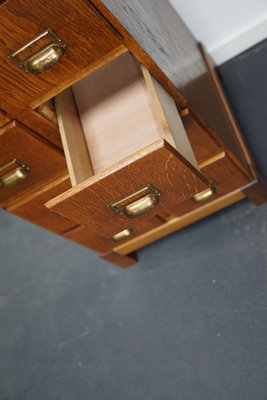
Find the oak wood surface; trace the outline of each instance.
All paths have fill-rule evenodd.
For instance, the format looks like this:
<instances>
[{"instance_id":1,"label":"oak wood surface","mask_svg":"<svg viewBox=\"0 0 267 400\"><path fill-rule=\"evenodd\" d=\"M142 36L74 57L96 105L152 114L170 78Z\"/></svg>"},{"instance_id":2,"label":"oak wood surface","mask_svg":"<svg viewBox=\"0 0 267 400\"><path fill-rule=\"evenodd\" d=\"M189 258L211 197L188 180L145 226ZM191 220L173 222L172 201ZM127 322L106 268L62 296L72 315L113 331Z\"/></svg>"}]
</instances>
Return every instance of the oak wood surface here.
<instances>
[{"instance_id":1,"label":"oak wood surface","mask_svg":"<svg viewBox=\"0 0 267 400\"><path fill-rule=\"evenodd\" d=\"M1 127L8 123L9 121L10 123L10 118L2 111L0 109L0 127Z\"/></svg>"},{"instance_id":2,"label":"oak wood surface","mask_svg":"<svg viewBox=\"0 0 267 400\"><path fill-rule=\"evenodd\" d=\"M114 252L122 255L126 255L141 248L187 226L218 211L227 207L236 202L240 201L245 198L245 194L240 191L241 190L237 190L227 194L199 207L192 211L180 217L174 218L163 225L160 226L135 238L117 246L113 250Z\"/></svg>"},{"instance_id":3,"label":"oak wood surface","mask_svg":"<svg viewBox=\"0 0 267 400\"><path fill-rule=\"evenodd\" d=\"M244 191L247 197L257 205L263 204L267 202L267 184L261 177L254 162L253 158L247 145L243 137L239 126L234 114L232 110L229 102L224 92L216 70L213 68L213 64L210 58L207 54L202 46L199 47L215 88L218 97L219 97L224 109L225 114L229 122L232 127L232 133L236 142L238 142L239 146L242 151L246 163L250 170L252 181ZM227 137L226 142L227 144Z\"/></svg>"},{"instance_id":4,"label":"oak wood surface","mask_svg":"<svg viewBox=\"0 0 267 400\"><path fill-rule=\"evenodd\" d=\"M74 186L91 177L94 173L82 126L80 120L73 95L71 88L69 88L58 95L55 99L55 103L59 128L60 132L67 164L72 185Z\"/></svg>"},{"instance_id":5,"label":"oak wood surface","mask_svg":"<svg viewBox=\"0 0 267 400\"><path fill-rule=\"evenodd\" d=\"M170 95L150 73L144 66L141 66L145 81L147 90L155 120L156 120L161 137L165 139L177 149L181 155L187 159L194 167L198 168L198 164L192 149L191 145L177 109L175 102Z\"/></svg>"},{"instance_id":6,"label":"oak wood surface","mask_svg":"<svg viewBox=\"0 0 267 400\"><path fill-rule=\"evenodd\" d=\"M71 187L70 181L68 175L65 175L47 183L34 192L29 195L18 196L15 203L7 208L8 211L26 220L51 231L59 234L74 226L73 222L50 211L44 206L44 203L59 194L67 190Z\"/></svg>"},{"instance_id":7,"label":"oak wood surface","mask_svg":"<svg viewBox=\"0 0 267 400\"><path fill-rule=\"evenodd\" d=\"M60 149L62 149L62 143L60 134L59 130L57 126L42 115L29 107L27 107L20 113L18 118L20 122L29 128L34 131L47 140L56 146Z\"/></svg>"},{"instance_id":8,"label":"oak wood surface","mask_svg":"<svg viewBox=\"0 0 267 400\"><path fill-rule=\"evenodd\" d=\"M40 114L55 125L57 126L57 118L54 103L53 99L51 99L49 100L37 107L35 111Z\"/></svg>"},{"instance_id":9,"label":"oak wood surface","mask_svg":"<svg viewBox=\"0 0 267 400\"><path fill-rule=\"evenodd\" d=\"M171 146L162 139L146 148L108 169L96 175L47 203L47 207L69 218L79 224L87 227L91 230L110 237L126 228L132 228L133 232L137 235L162 223L164 218L160 218L161 212L164 214L175 205L180 203L207 187L208 181L195 169ZM123 215L119 215L106 206L131 193L141 189L148 184L155 186L161 193L159 205L151 211L135 219L130 219Z\"/></svg>"},{"instance_id":10,"label":"oak wood surface","mask_svg":"<svg viewBox=\"0 0 267 400\"><path fill-rule=\"evenodd\" d=\"M223 151L223 144L206 128L196 116L189 108L184 108L186 109L181 110L180 115L190 142L195 155L197 160L199 164L210 158Z\"/></svg>"},{"instance_id":11,"label":"oak wood surface","mask_svg":"<svg viewBox=\"0 0 267 400\"><path fill-rule=\"evenodd\" d=\"M25 180L12 187L0 187L0 203L1 207L10 198L17 195L20 192L28 190L34 185L50 178L58 173L66 170L65 160L62 152L54 146L40 137L20 123L13 121L6 125L0 129L0 164L1 166L16 158L30 167ZM1 171L1 175L5 173L5 171Z\"/></svg>"},{"instance_id":12,"label":"oak wood surface","mask_svg":"<svg viewBox=\"0 0 267 400\"><path fill-rule=\"evenodd\" d=\"M206 165L202 169L201 167L201 171L216 187L216 193L208 200L202 203L197 203L193 201L185 201L177 206L172 210L177 216L181 216L204 205L217 198L219 198L238 189L241 191L243 187L247 185L250 180L244 173L243 169L239 169L239 165L235 163L233 159L225 152L225 155L214 162Z\"/></svg>"},{"instance_id":13,"label":"oak wood surface","mask_svg":"<svg viewBox=\"0 0 267 400\"><path fill-rule=\"evenodd\" d=\"M87 145L91 158L94 171L97 172L110 166L121 159L137 151L162 137L175 147L187 160L197 167L197 163L179 116L174 100L149 73L146 68L139 65L129 53L121 55L76 84L73 88L78 109ZM78 176L82 169L80 164L76 169L75 160L82 160L86 163L88 156L84 156L81 148L81 153L78 158L73 154L74 159L70 169L77 172L77 181L81 181ZM68 117L65 111L59 120L67 119L61 123L68 129ZM81 135L76 133L76 129L70 128L68 137L73 136L78 139ZM77 146L71 145L71 153L76 153L76 147L83 146L77 142ZM74 104L75 111L71 112L71 107L67 107L73 116L77 115ZM65 153L72 159L69 149ZM62 100L64 111L66 101ZM76 125L80 125L78 115ZM56 106L58 102L56 97Z\"/></svg>"},{"instance_id":14,"label":"oak wood surface","mask_svg":"<svg viewBox=\"0 0 267 400\"><path fill-rule=\"evenodd\" d=\"M199 45L200 50L207 69L211 80L213 84L217 97L221 104L223 108L224 114L228 124L231 126L231 132L227 131L223 133L221 131L221 138L226 146L235 152L236 149L239 148L239 153L242 152L242 161L250 168L252 176L255 176L254 163L251 155L245 142L243 137L239 126L232 110L229 102L224 92L216 70L214 66L213 62L206 52L203 46ZM240 159L240 153L239 156Z\"/></svg>"},{"instance_id":15,"label":"oak wood surface","mask_svg":"<svg viewBox=\"0 0 267 400\"><path fill-rule=\"evenodd\" d=\"M210 71L195 39L169 2L158 0L137 1L125 0L90 0L94 5L116 29L121 35L125 44L138 60L148 68L159 81L176 99L178 105L182 108L190 106L201 116L206 126L210 128L227 143L236 156L246 165L246 158L240 145L234 134L234 127L225 114L224 105L220 100Z\"/></svg>"},{"instance_id":16,"label":"oak wood surface","mask_svg":"<svg viewBox=\"0 0 267 400\"><path fill-rule=\"evenodd\" d=\"M77 226L73 229L71 229L66 232L63 232L63 236L67 239L74 241L76 243L89 248L100 253L104 253L109 252L113 249L114 245L110 238L95 232L91 230L81 226Z\"/></svg>"},{"instance_id":17,"label":"oak wood surface","mask_svg":"<svg viewBox=\"0 0 267 400\"><path fill-rule=\"evenodd\" d=\"M114 32L86 0L78 0L74 2L70 0L48 2L44 0L37 0L33 2L29 0L12 0L3 4L0 9L0 35L1 39L0 54L0 108L10 113L11 116L17 116L19 110L32 103L38 106L38 99L44 96L52 97L49 93L54 93L71 80L74 81L93 64L100 63L102 59L121 46L121 42ZM54 65L48 70L38 75L26 73L11 61L8 56L26 44L49 27L67 44L65 53L59 62ZM29 50L19 56L23 60L29 56ZM39 50L38 46L33 46L32 52Z\"/></svg>"},{"instance_id":18,"label":"oak wood surface","mask_svg":"<svg viewBox=\"0 0 267 400\"><path fill-rule=\"evenodd\" d=\"M152 111L141 69L130 54L126 53L115 59L81 81L74 85L73 89L82 124L94 171L96 173L106 168L155 141L160 138L159 136L157 122Z\"/></svg>"}]
</instances>

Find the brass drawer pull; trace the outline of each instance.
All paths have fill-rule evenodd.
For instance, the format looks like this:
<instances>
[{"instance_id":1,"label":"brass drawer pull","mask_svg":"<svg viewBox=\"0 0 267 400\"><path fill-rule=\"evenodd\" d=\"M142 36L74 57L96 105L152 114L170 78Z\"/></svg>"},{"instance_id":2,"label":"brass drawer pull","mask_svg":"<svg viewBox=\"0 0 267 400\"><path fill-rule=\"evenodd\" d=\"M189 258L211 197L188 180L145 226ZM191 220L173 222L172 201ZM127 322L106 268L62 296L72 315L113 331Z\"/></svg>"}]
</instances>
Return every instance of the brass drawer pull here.
<instances>
[{"instance_id":1,"label":"brass drawer pull","mask_svg":"<svg viewBox=\"0 0 267 400\"><path fill-rule=\"evenodd\" d=\"M20 182L26 179L28 170L29 170L29 166L28 166L22 162L16 159L13 160L1 166L0 167L0 172L1 172L5 170L9 171L0 176L0 186L6 187L10 187L15 185ZM9 168L13 167L15 164L16 168L14 169L9 170Z\"/></svg>"},{"instance_id":2,"label":"brass drawer pull","mask_svg":"<svg viewBox=\"0 0 267 400\"><path fill-rule=\"evenodd\" d=\"M200 203L209 200L216 192L216 188L214 184L212 184L209 188L205 189L205 190L198 193L193 196L193 201L197 203Z\"/></svg>"},{"instance_id":3,"label":"brass drawer pull","mask_svg":"<svg viewBox=\"0 0 267 400\"><path fill-rule=\"evenodd\" d=\"M12 61L26 72L30 72L34 74L38 74L45 71L60 60L60 59L64 54L67 46L49 27L48 29L29 42L18 50L10 55L8 56ZM19 58L19 54L23 52L38 41L47 36L51 37L52 42L50 43L42 49L32 55L24 61Z\"/></svg>"},{"instance_id":4,"label":"brass drawer pull","mask_svg":"<svg viewBox=\"0 0 267 400\"><path fill-rule=\"evenodd\" d=\"M109 208L121 215L125 215L129 218L135 218L140 216L148 212L154 208L158 205L161 194L159 190L152 185L148 184L148 185L138 191L132 193L117 201L113 203L108 205Z\"/></svg>"},{"instance_id":5,"label":"brass drawer pull","mask_svg":"<svg viewBox=\"0 0 267 400\"><path fill-rule=\"evenodd\" d=\"M131 229L124 229L123 231L116 233L118 234L113 235L112 240L117 243L127 239L131 237L133 232L132 231Z\"/></svg>"}]
</instances>

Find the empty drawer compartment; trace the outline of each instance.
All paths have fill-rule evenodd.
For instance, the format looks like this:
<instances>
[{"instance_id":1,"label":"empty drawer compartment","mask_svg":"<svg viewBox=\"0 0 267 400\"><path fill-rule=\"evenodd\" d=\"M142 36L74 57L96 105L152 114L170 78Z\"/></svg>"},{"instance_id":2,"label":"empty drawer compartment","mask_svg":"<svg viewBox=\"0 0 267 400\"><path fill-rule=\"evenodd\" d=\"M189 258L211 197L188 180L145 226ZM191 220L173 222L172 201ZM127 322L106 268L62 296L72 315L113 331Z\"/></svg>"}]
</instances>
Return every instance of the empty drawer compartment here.
<instances>
[{"instance_id":1,"label":"empty drawer compartment","mask_svg":"<svg viewBox=\"0 0 267 400\"><path fill-rule=\"evenodd\" d=\"M47 203L48 207L62 215L114 241L117 234L128 229L133 237L163 223L172 216L170 211L173 207L208 187L209 181L201 174L174 101L170 96L150 74L148 70L137 63L129 53L121 55L79 82L70 90L65 91L54 99L65 153L73 188Z\"/></svg>"}]
</instances>

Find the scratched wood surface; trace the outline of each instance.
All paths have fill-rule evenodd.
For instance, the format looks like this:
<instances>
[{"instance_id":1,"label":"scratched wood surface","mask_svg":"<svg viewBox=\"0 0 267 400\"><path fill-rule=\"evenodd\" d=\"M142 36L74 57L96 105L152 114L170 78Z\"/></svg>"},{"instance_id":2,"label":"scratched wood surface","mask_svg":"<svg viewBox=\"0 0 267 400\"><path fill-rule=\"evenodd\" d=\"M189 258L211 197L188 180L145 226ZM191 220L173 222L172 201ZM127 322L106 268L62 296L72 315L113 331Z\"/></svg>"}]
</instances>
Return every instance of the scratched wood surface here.
<instances>
[{"instance_id":1,"label":"scratched wood surface","mask_svg":"<svg viewBox=\"0 0 267 400\"><path fill-rule=\"evenodd\" d=\"M90 6L85 0L78 0L74 2L70 0L48 2L44 0L12 0L3 4L0 9L0 35L1 39L0 54L0 109L8 110L12 117L20 110L33 102L37 107L38 99L60 90L63 85L71 85L71 81L76 80L92 65L99 62L110 53L121 46L121 42L107 24ZM59 62L46 71L38 75L26 73L11 61L8 56L26 44L49 27L68 45L64 55ZM23 60L29 56L26 52L19 57Z\"/></svg>"},{"instance_id":2,"label":"scratched wood surface","mask_svg":"<svg viewBox=\"0 0 267 400\"><path fill-rule=\"evenodd\" d=\"M0 187L0 203L1 205L10 198L17 195L18 193L29 189L34 185L50 178L61 171L66 170L66 163L62 152L50 143L45 141L33 132L21 124L15 121L14 120L0 129L0 165L2 166L15 158L25 163L30 167L25 180L12 187ZM6 173L3 170L1 174Z\"/></svg>"},{"instance_id":3,"label":"scratched wood surface","mask_svg":"<svg viewBox=\"0 0 267 400\"><path fill-rule=\"evenodd\" d=\"M207 187L208 181L181 156L165 140L159 140L153 144L115 165L110 169L96 175L47 203L49 208L81 225L86 226L93 231L104 234L109 237L127 228L131 228L136 235L163 223L165 220L164 216L170 208L199 192ZM151 211L135 219L130 219L111 210L107 205L142 188L148 184L155 186L161 193L159 204Z\"/></svg>"}]
</instances>

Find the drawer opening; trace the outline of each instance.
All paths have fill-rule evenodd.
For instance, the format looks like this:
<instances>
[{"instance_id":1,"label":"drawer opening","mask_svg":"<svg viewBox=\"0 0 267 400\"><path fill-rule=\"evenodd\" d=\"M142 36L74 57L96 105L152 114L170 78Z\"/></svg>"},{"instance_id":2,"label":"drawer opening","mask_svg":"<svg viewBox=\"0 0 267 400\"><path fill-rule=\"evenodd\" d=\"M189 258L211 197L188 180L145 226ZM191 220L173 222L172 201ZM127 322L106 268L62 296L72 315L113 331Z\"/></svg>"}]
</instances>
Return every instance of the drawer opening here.
<instances>
[{"instance_id":1,"label":"drawer opening","mask_svg":"<svg viewBox=\"0 0 267 400\"><path fill-rule=\"evenodd\" d=\"M149 72L146 68L138 63L130 53L126 52L109 62L57 96L54 101L61 137L72 184L74 186L117 163L162 138L171 144L192 165L198 169L198 165L179 114L174 100Z\"/></svg>"}]
</instances>

